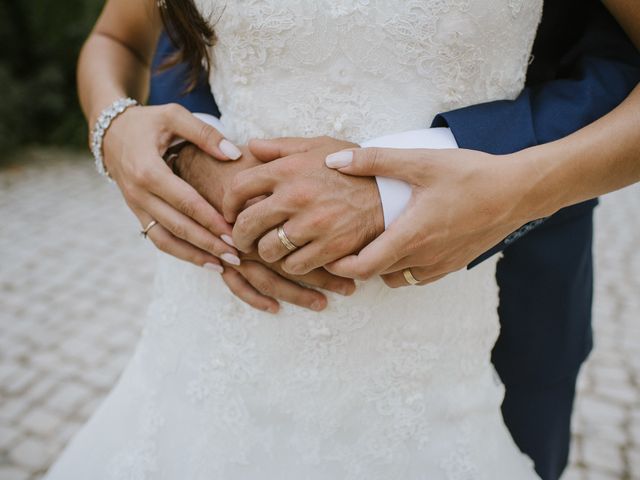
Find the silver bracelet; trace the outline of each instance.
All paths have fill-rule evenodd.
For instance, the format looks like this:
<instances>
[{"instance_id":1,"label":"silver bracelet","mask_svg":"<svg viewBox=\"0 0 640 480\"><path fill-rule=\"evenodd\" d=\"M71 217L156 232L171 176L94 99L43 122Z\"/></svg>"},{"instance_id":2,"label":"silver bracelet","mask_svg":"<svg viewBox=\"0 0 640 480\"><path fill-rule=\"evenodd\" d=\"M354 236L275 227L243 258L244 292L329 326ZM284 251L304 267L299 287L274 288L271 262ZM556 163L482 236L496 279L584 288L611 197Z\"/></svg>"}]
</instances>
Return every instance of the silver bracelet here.
<instances>
[{"instance_id":1,"label":"silver bracelet","mask_svg":"<svg viewBox=\"0 0 640 480\"><path fill-rule=\"evenodd\" d=\"M91 151L94 157L96 169L100 174L110 179L110 176L104 165L103 152L103 140L106 132L114 120L117 117L130 107L139 105L137 101L131 98L123 98L117 100L112 104L101 112L92 131Z\"/></svg>"}]
</instances>

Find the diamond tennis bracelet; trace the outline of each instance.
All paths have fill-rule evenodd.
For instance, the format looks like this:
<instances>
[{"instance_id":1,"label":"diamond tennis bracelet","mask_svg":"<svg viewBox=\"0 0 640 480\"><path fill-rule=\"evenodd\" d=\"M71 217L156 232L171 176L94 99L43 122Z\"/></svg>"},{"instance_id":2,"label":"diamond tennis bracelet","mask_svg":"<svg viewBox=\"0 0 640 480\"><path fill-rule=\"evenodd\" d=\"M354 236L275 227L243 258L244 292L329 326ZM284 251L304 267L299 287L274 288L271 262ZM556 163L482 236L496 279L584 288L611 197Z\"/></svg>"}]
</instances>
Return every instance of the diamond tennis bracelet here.
<instances>
[{"instance_id":1,"label":"diamond tennis bracelet","mask_svg":"<svg viewBox=\"0 0 640 480\"><path fill-rule=\"evenodd\" d=\"M103 152L103 142L104 136L113 121L117 117L130 107L139 105L137 101L131 98L123 98L117 100L112 104L101 112L96 122L91 135L91 151L94 157L96 169L101 175L111 178L104 165Z\"/></svg>"}]
</instances>

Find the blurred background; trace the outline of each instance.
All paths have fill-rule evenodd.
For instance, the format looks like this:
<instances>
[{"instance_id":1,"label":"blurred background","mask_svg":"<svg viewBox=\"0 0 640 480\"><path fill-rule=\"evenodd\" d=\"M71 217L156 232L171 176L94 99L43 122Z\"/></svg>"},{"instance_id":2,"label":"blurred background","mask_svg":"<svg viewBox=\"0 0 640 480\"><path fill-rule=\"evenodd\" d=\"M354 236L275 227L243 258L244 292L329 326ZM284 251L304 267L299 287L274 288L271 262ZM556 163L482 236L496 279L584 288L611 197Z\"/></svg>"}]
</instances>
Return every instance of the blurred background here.
<instances>
[{"instance_id":1,"label":"blurred background","mask_svg":"<svg viewBox=\"0 0 640 480\"><path fill-rule=\"evenodd\" d=\"M86 128L77 104L75 89L75 61L82 42L91 28L103 4L101 0L0 0L0 112L0 151L4 152L21 145L34 143L66 146L80 146L86 143Z\"/></svg>"},{"instance_id":2,"label":"blurred background","mask_svg":"<svg viewBox=\"0 0 640 480\"><path fill-rule=\"evenodd\" d=\"M81 44L91 27L103 2L96 0L0 0L0 297L0 480L32 480L40 478L72 435L92 413L116 381L133 350L140 331L153 274L154 258L151 244L140 239L137 224L114 188L97 175L86 147L87 130L75 96L75 62ZM596 347L581 376L573 426L572 465L564 480L640 479L640 270L640 187L636 186L605 197L596 214L596 296L594 310Z\"/></svg>"}]
</instances>

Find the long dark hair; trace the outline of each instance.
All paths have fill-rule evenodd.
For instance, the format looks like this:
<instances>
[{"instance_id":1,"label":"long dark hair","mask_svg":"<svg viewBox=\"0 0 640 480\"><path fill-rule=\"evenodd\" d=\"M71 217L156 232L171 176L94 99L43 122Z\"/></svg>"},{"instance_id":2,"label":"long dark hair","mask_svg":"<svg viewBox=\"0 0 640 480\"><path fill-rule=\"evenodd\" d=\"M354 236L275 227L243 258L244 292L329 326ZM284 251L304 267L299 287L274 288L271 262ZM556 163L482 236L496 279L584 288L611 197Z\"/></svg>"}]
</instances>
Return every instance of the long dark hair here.
<instances>
[{"instance_id":1,"label":"long dark hair","mask_svg":"<svg viewBox=\"0 0 640 480\"><path fill-rule=\"evenodd\" d=\"M203 68L208 72L210 68L210 61L208 49L215 41L215 34L213 28L200 13L192 0L158 0L158 6L165 29L171 40L177 48L177 52L164 63L161 68L167 68L180 63L186 63L190 68L189 82L188 89L193 89Z\"/></svg>"}]
</instances>

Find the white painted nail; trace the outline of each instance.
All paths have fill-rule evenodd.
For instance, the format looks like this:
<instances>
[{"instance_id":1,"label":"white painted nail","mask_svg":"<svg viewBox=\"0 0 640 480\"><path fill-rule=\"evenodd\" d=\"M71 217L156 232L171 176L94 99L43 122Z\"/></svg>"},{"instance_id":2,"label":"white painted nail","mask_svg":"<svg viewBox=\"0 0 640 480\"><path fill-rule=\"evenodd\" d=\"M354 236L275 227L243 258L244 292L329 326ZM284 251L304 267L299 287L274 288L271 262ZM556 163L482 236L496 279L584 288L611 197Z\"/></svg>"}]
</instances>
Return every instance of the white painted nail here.
<instances>
[{"instance_id":1,"label":"white painted nail","mask_svg":"<svg viewBox=\"0 0 640 480\"><path fill-rule=\"evenodd\" d=\"M228 253L223 253L220 258L226 262L232 265L240 265L241 263L240 258L235 255Z\"/></svg>"},{"instance_id":2,"label":"white painted nail","mask_svg":"<svg viewBox=\"0 0 640 480\"><path fill-rule=\"evenodd\" d=\"M203 268L221 274L224 272L224 268L222 266L215 264L211 263L207 263L203 265Z\"/></svg>"},{"instance_id":3,"label":"white painted nail","mask_svg":"<svg viewBox=\"0 0 640 480\"><path fill-rule=\"evenodd\" d=\"M226 155L229 159L236 160L238 159L243 155L239 148L229 141L225 139L222 139L218 146L222 153Z\"/></svg>"},{"instance_id":4,"label":"white painted nail","mask_svg":"<svg viewBox=\"0 0 640 480\"><path fill-rule=\"evenodd\" d=\"M235 248L236 247L233 240L231 236L224 234L222 236L221 234L221 239L227 244Z\"/></svg>"},{"instance_id":5,"label":"white painted nail","mask_svg":"<svg viewBox=\"0 0 640 480\"><path fill-rule=\"evenodd\" d=\"M336 169L346 167L352 164L353 158L353 151L345 150L328 155L325 160L325 163L327 167Z\"/></svg>"}]
</instances>

